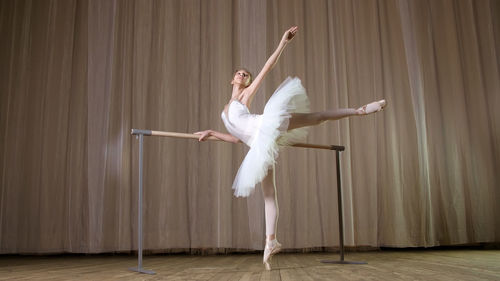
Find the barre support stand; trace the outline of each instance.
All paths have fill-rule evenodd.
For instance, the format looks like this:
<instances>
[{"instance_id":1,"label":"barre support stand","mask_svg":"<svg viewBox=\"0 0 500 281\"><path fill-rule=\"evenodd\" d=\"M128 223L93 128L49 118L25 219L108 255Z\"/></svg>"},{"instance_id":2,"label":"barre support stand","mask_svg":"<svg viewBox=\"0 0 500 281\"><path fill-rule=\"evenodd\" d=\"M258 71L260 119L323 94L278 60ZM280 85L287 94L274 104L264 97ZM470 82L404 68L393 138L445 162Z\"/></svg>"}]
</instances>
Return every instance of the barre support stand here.
<instances>
[{"instance_id":1,"label":"barre support stand","mask_svg":"<svg viewBox=\"0 0 500 281\"><path fill-rule=\"evenodd\" d=\"M361 262L355 261L344 261L344 247L343 214L342 198L341 185L340 162L340 151L342 151L345 149L339 149L332 146L332 150L336 150L336 161L337 183L337 188L338 210L338 219L339 233L340 255L340 260L321 260L321 263L338 264L367 264L367 262L359 261Z\"/></svg>"},{"instance_id":2,"label":"barre support stand","mask_svg":"<svg viewBox=\"0 0 500 281\"><path fill-rule=\"evenodd\" d=\"M143 152L144 132L140 132L136 135L139 139L139 180L138 203L138 266L129 269L140 273L149 274L153 275L156 274L154 271L145 269L142 266L143 237L142 236L142 204L143 198L142 200L143 190Z\"/></svg>"}]
</instances>

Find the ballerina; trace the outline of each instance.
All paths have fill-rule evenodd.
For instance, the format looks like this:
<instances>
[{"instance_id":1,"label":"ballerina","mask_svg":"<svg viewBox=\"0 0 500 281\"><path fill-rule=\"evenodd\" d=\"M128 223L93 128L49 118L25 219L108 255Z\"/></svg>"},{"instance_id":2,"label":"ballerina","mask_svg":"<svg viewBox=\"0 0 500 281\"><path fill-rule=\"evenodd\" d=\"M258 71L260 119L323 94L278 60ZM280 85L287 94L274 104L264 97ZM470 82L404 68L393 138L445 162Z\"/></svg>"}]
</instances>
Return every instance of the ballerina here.
<instances>
[{"instance_id":1,"label":"ballerina","mask_svg":"<svg viewBox=\"0 0 500 281\"><path fill-rule=\"evenodd\" d=\"M196 132L200 136L198 141L203 141L212 136L224 141L234 143L242 142L251 147L244 159L233 182L234 195L238 197L248 197L256 186L260 181L265 205L266 237L263 259L263 263L267 270L271 270L270 261L271 257L280 251L282 246L276 239L276 231L278 216L278 205L276 193L274 166L280 145L287 145L305 141L307 127L317 125L326 121L335 120L348 117L365 115L380 111L387 105L385 100L376 101L357 108L349 108L333 109L316 112L309 112L309 100L299 78L288 77L275 91L265 106L263 115L251 114L248 108L267 74L275 65L284 49L296 35L299 27L295 26L286 30L277 48L269 58L260 72L254 79L248 70L241 68L234 73L232 81L232 93L231 98L220 115L229 134L208 130Z\"/></svg>"}]
</instances>

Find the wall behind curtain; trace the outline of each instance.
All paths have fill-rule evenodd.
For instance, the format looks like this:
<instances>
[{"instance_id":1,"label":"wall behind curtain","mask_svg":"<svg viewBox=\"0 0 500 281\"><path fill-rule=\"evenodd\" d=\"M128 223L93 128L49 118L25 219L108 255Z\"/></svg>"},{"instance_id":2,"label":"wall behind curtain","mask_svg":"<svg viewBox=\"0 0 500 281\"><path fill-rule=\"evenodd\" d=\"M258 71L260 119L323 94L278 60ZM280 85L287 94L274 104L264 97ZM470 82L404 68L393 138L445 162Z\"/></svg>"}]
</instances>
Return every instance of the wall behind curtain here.
<instances>
[{"instance_id":1,"label":"wall behind curtain","mask_svg":"<svg viewBox=\"0 0 500 281\"><path fill-rule=\"evenodd\" d=\"M51 1L4 1L0 1L0 232L0 253L93 252L129 251L137 248L138 141L129 134L131 128L186 132L210 129L225 131L219 115L230 96L230 81L235 68L243 65L256 75L289 26L298 25L300 30L265 81L250 110L259 113L277 86L288 76L299 76L308 92L313 110L341 107L355 107L385 97L389 105L382 113L324 124L311 129L308 142L346 145L346 151L341 154L346 244L350 246L388 246L403 247L449 245L500 241L500 86L500 2L495 0L383 1L198 1L99 1L95 0ZM146 137L144 155L144 248L164 252L198 248L233 249L262 249L264 238L263 203L259 188L246 200L232 197L231 183L247 150L243 145ZM278 237L287 248L338 247L335 162L333 152L284 148L280 154L276 170L280 211Z\"/></svg>"}]
</instances>

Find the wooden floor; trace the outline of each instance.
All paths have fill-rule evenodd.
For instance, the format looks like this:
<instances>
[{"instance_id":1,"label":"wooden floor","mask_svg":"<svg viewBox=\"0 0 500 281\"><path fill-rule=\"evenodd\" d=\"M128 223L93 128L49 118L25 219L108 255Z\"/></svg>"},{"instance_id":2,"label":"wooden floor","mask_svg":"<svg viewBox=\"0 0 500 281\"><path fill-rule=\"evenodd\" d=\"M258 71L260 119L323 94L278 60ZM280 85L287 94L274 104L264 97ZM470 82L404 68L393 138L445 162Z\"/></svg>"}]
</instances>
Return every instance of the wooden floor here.
<instances>
[{"instance_id":1,"label":"wooden floor","mask_svg":"<svg viewBox=\"0 0 500 281\"><path fill-rule=\"evenodd\" d=\"M287 254L280 254L274 257L272 262L273 271L265 271L259 254L247 254L202 256L180 255L160 255L146 256L143 262L144 268L156 271L156 275L138 274L127 269L137 265L137 257L124 255L54 256L0 256L0 280L442 280L500 280L500 250L400 250L398 251L377 251L348 253L345 257L345 261L367 261L366 265L349 265L327 264L319 262L324 259L338 260L338 254L331 253Z\"/></svg>"}]
</instances>

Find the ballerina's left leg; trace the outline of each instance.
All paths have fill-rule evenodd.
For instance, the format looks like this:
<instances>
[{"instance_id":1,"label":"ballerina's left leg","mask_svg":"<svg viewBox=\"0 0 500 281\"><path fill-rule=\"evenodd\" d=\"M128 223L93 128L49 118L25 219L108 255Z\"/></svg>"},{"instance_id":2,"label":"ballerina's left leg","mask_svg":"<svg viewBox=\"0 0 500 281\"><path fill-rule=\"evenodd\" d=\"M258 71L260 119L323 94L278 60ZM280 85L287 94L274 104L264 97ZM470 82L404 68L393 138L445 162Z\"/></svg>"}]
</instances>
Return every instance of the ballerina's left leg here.
<instances>
[{"instance_id":1,"label":"ballerina's left leg","mask_svg":"<svg viewBox=\"0 0 500 281\"><path fill-rule=\"evenodd\" d=\"M351 108L345 108L328 110L319 112L307 113L293 113L289 121L289 125L288 130L292 130L298 128L317 125L323 122L331 120L337 120L348 117L353 116L365 115L383 110L386 105L386 100L381 100L379 101L373 102L365 105L357 109Z\"/></svg>"}]
</instances>

